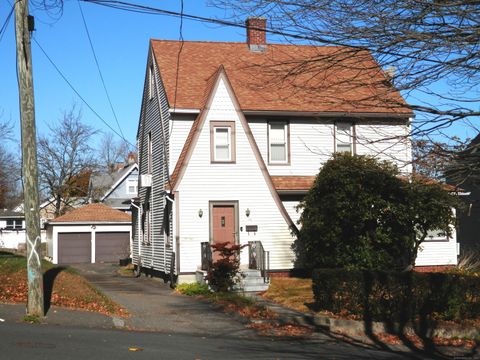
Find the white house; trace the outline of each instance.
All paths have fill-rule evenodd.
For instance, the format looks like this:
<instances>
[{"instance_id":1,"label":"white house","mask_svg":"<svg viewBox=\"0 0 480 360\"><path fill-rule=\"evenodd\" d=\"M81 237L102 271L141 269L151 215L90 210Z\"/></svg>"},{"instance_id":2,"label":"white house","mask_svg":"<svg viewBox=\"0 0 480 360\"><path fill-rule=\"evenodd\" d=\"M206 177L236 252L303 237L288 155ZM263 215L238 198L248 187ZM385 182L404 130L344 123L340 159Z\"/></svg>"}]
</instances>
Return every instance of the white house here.
<instances>
[{"instance_id":1,"label":"white house","mask_svg":"<svg viewBox=\"0 0 480 360\"><path fill-rule=\"evenodd\" d=\"M19 212L2 209L0 212L0 248L13 249L18 249L22 246L26 246L25 218L23 213Z\"/></svg>"},{"instance_id":2,"label":"white house","mask_svg":"<svg viewBox=\"0 0 480 360\"><path fill-rule=\"evenodd\" d=\"M291 248L294 238L292 233L299 215L294 209L309 188L320 167L334 152L345 151L357 154L369 154L395 162L404 174L411 173L410 123L413 113L368 52L342 47L331 47L267 44L264 30L265 18L249 18L247 22L247 43L188 42L151 40L147 64L144 91L137 137L140 179L139 198L133 209L133 264L165 274L175 274L180 282L191 280L202 263L202 246L221 241L252 245L241 253L241 267L252 267L253 256L265 256L271 273L292 270L294 258ZM431 253L437 264L455 262L452 257ZM422 255L430 252L426 243Z\"/></svg>"}]
</instances>

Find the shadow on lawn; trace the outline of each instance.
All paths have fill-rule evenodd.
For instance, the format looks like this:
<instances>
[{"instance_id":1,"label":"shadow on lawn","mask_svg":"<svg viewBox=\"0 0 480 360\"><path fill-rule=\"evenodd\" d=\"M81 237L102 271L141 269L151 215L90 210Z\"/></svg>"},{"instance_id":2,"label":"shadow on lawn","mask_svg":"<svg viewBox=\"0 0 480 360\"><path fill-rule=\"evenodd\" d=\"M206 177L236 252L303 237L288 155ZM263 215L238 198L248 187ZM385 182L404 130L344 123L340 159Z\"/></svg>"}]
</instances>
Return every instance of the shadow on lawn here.
<instances>
[{"instance_id":1,"label":"shadow on lawn","mask_svg":"<svg viewBox=\"0 0 480 360\"><path fill-rule=\"evenodd\" d=\"M51 299L54 283L56 278L60 272L64 271L67 267L59 266L47 270L43 275L44 300L44 314L46 315L50 309L51 303Z\"/></svg>"}]
</instances>

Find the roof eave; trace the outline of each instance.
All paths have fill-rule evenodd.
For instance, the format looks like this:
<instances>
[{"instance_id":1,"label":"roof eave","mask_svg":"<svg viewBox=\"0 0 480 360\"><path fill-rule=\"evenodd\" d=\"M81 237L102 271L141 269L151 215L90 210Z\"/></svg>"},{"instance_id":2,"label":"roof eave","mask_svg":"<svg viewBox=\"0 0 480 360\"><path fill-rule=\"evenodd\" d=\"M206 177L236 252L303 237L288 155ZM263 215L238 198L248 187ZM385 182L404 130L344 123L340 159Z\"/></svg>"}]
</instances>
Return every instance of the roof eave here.
<instances>
[{"instance_id":1,"label":"roof eave","mask_svg":"<svg viewBox=\"0 0 480 360\"><path fill-rule=\"evenodd\" d=\"M333 111L329 112L300 111L261 110L243 110L244 115L269 116L290 116L313 117L333 117L356 118L387 118L385 117L403 119L407 120L415 116L414 113L401 113L379 112L337 112Z\"/></svg>"}]
</instances>

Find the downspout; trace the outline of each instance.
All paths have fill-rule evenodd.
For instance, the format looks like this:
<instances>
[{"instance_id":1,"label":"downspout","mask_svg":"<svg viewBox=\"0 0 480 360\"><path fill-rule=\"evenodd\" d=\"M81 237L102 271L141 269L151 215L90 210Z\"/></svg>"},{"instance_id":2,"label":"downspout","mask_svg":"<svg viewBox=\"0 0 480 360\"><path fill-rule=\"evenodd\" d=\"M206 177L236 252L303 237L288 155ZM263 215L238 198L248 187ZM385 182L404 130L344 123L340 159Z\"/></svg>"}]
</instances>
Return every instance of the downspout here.
<instances>
[{"instance_id":1,"label":"downspout","mask_svg":"<svg viewBox=\"0 0 480 360\"><path fill-rule=\"evenodd\" d=\"M173 219L174 221L174 216L173 212L175 204L175 200L170 197L172 195L166 192L165 193L165 197L167 201L169 201L172 205L171 209L172 223L172 229L170 230L172 234L174 232L174 228L173 223L174 225ZM171 243L171 249L177 249L172 245L174 245L173 242L174 236L172 236ZM167 272L166 265L166 256L164 256L165 265L164 263L165 272ZM175 262L177 261L176 258L179 255L175 252L177 251L174 251L175 255ZM166 242L164 241L164 249L166 245L165 244ZM172 264L170 264L170 269L172 266ZM170 234L167 235L170 236ZM164 255L166 252L165 250L165 252Z\"/></svg>"}]
</instances>

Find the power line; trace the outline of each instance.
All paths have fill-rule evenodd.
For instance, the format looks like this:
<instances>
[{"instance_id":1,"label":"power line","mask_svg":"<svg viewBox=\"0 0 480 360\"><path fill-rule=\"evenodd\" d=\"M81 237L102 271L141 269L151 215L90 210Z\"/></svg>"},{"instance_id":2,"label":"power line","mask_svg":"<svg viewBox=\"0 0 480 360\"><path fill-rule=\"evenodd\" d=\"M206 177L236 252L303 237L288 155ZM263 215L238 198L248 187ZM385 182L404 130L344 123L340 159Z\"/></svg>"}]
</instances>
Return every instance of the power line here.
<instances>
[{"instance_id":1,"label":"power line","mask_svg":"<svg viewBox=\"0 0 480 360\"><path fill-rule=\"evenodd\" d=\"M55 69L62 78L74 92L80 99L98 118L114 133L121 138L127 143L133 147L136 146L131 143L124 137L117 132L107 121L105 121L81 95L75 88L58 67L46 52L36 39L34 36L32 39L43 53L50 63Z\"/></svg>"},{"instance_id":2,"label":"power line","mask_svg":"<svg viewBox=\"0 0 480 360\"><path fill-rule=\"evenodd\" d=\"M232 27L243 28L247 28L246 24L223 20L182 13L121 1L113 0L78 0L85 2L112 8L138 13L157 15L161 15L185 18L194 21L203 22ZM366 46L351 44L347 44L340 41L319 36L311 36L298 34L270 28L249 27L254 30L259 30L276 35L280 35L292 39L313 41L327 45L341 46L359 50L371 50ZM375 49L374 52L379 54L397 57L397 58L419 60L416 56L383 49ZM444 61L431 58L422 58L420 60L431 63L445 65ZM478 70L477 67L466 64L456 64L457 67L473 70Z\"/></svg>"},{"instance_id":3,"label":"power line","mask_svg":"<svg viewBox=\"0 0 480 360\"><path fill-rule=\"evenodd\" d=\"M115 111L105 83L104 78L101 71L97 56L96 55L91 38L87 25L82 8L80 2L80 0L78 0L78 4L86 33L95 62L101 81L112 112L119 130L122 138L124 138L124 135L121 128Z\"/></svg>"},{"instance_id":4,"label":"power line","mask_svg":"<svg viewBox=\"0 0 480 360\"><path fill-rule=\"evenodd\" d=\"M12 15L14 11L15 5L17 3L13 4L11 9L9 13L6 18L4 23L0 29L0 43L2 39L8 25L11 19Z\"/></svg>"}]
</instances>

